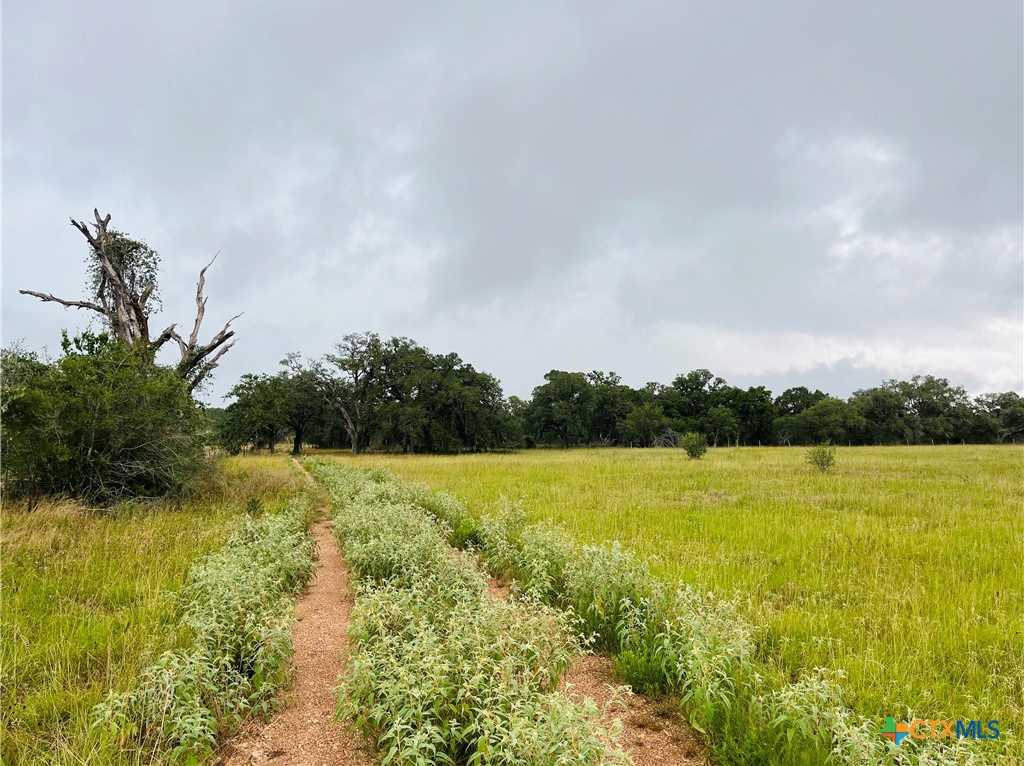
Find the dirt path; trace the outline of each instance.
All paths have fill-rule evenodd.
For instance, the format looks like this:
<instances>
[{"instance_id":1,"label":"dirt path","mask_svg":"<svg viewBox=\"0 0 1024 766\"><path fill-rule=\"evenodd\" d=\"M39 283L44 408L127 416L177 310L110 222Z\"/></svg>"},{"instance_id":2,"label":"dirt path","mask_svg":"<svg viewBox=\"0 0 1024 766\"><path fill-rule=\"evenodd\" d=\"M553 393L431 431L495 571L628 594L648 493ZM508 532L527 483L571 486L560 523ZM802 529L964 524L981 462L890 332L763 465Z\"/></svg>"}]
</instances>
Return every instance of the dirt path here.
<instances>
[{"instance_id":1,"label":"dirt path","mask_svg":"<svg viewBox=\"0 0 1024 766\"><path fill-rule=\"evenodd\" d=\"M585 655L572 664L560 681L559 690L570 699L582 703L587 699L592 700L602 712L602 721L606 724L619 723L622 729L617 743L630 757L634 766L709 766L711 762L704 745L680 714L677 701L669 699L659 700L629 691L621 693L623 684L615 679L611 659L602 656ZM488 578L488 592L495 599L508 599L511 594L510 583L494 578Z\"/></svg>"},{"instance_id":2,"label":"dirt path","mask_svg":"<svg viewBox=\"0 0 1024 766\"><path fill-rule=\"evenodd\" d=\"M348 573L331 533L331 522L322 519L313 526L313 534L319 549L318 561L312 582L297 604L293 638L295 653L293 682L285 697L283 709L268 722L254 722L226 745L221 762L225 766L370 766L375 760L364 739L335 717L336 696L334 691L346 660L348 649L347 630L353 599Z\"/></svg>"},{"instance_id":3,"label":"dirt path","mask_svg":"<svg viewBox=\"0 0 1024 766\"><path fill-rule=\"evenodd\" d=\"M617 695L615 689L622 684L614 679L612 662L608 657L588 655L575 662L563 676L560 687L565 695L581 703L589 697L604 711L602 719L606 724L618 720L622 727L618 744L632 758L634 766L706 766L710 763L705 748L680 714L677 700L657 700L638 694ZM616 704L608 705L614 697L618 697Z\"/></svg>"},{"instance_id":4,"label":"dirt path","mask_svg":"<svg viewBox=\"0 0 1024 766\"><path fill-rule=\"evenodd\" d=\"M293 681L284 699L283 709L268 722L253 721L223 747L221 766L371 766L377 762L366 740L335 716L335 688L348 654L347 628L354 599L348 574L331 533L331 522L322 519L312 527L319 553L313 580L298 602L293 630ZM578 702L590 697L603 710L606 723L616 719L623 725L619 743L637 766L703 766L709 763L704 747L682 720L671 702L661 703L638 694L616 695L611 663L606 657L584 656L571 667L561 682L561 691ZM494 598L509 598L508 584L491 579L488 589ZM613 696L618 696L618 704L608 705Z\"/></svg>"}]
</instances>

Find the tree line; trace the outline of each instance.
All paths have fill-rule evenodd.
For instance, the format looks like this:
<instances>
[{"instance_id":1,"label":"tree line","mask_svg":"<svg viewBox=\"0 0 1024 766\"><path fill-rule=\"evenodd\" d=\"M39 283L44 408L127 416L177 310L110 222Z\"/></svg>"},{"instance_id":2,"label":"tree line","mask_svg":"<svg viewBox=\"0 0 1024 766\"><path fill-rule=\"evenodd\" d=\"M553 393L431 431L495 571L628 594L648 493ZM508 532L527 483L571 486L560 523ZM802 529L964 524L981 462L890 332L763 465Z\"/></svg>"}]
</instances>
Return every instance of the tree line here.
<instances>
[{"instance_id":1,"label":"tree line","mask_svg":"<svg viewBox=\"0 0 1024 766\"><path fill-rule=\"evenodd\" d=\"M384 340L374 333L347 334L331 353L318 360L303 362L299 354L289 354L281 363L282 368L278 374L245 374L228 394L234 401L217 414L217 429L222 446L234 453L249 445L273 448L278 441L290 436L293 453L298 453L305 442L323 447L345 447L357 453L369 448L417 452L452 452L494 450L519 446L524 439L496 378L471 366L456 354L435 354L408 338L396 337Z\"/></svg>"},{"instance_id":2,"label":"tree line","mask_svg":"<svg viewBox=\"0 0 1024 766\"><path fill-rule=\"evenodd\" d=\"M736 387L704 368L682 373L668 384L650 383L641 388L630 388L613 372L550 371L528 400L504 396L496 377L476 369L454 353L436 354L407 338L383 339L373 332L346 335L330 354L304 363L298 354L289 354L277 374L246 374L230 392L231 404L216 413L220 443L234 453L247 446L270 447L289 436L295 454L306 444L359 452L367 449L408 452L456 452L510 449L539 446L675 446L684 432L703 433L712 445L805 445L825 442L864 445L902 444L993 443L1024 440L1024 399L1014 391L973 397L944 378L927 375L885 382L844 399L799 385L774 396L765 386Z\"/></svg>"},{"instance_id":3,"label":"tree line","mask_svg":"<svg viewBox=\"0 0 1024 766\"><path fill-rule=\"evenodd\" d=\"M1015 392L984 395L971 399L963 388L931 375L917 376L908 381L890 380L876 387L857 391L846 400L802 386L792 387L775 396L765 387L736 388L704 368L678 375L669 385L650 383L637 390L624 385L615 373L550 371L529 401L518 405L524 416L528 436L538 444L557 443L566 446L591 443L642 446L674 444L680 433L702 432L713 445L780 445L821 443L876 444L994 443L1024 438L1024 400Z\"/></svg>"}]
</instances>

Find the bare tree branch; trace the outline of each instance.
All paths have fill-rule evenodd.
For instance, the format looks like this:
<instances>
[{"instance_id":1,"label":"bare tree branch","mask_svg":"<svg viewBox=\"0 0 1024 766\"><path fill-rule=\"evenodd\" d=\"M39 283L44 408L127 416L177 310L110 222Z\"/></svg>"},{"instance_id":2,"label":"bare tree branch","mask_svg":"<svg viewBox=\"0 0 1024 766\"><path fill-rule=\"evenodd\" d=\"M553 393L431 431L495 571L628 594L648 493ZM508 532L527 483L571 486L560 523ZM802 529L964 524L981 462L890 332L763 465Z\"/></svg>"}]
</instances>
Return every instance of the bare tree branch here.
<instances>
[{"instance_id":1,"label":"bare tree branch","mask_svg":"<svg viewBox=\"0 0 1024 766\"><path fill-rule=\"evenodd\" d=\"M188 354L188 346L184 339L180 335L177 331L172 329L170 337L174 339L178 345L183 359Z\"/></svg>"},{"instance_id":2,"label":"bare tree branch","mask_svg":"<svg viewBox=\"0 0 1024 766\"><path fill-rule=\"evenodd\" d=\"M174 323L160 333L160 335L149 343L149 348L153 351L159 350L165 343L176 335Z\"/></svg>"},{"instance_id":3,"label":"bare tree branch","mask_svg":"<svg viewBox=\"0 0 1024 766\"><path fill-rule=\"evenodd\" d=\"M220 330L205 344L199 345L199 334L205 315L207 298L204 294L206 271L213 265L220 253L219 250L207 265L201 269L196 286L196 314L192 330L186 342L176 331L171 336L178 344L182 355L177 368L180 375L190 382L190 388L194 389L209 373L216 365L216 363L233 344L227 342L236 334L230 328L232 322L242 314L231 317ZM217 352L211 359L207 357Z\"/></svg>"},{"instance_id":4,"label":"bare tree branch","mask_svg":"<svg viewBox=\"0 0 1024 766\"><path fill-rule=\"evenodd\" d=\"M92 235L87 225L72 218L69 220L75 228L82 233L89 243L94 248L98 246L96 239Z\"/></svg>"},{"instance_id":5,"label":"bare tree branch","mask_svg":"<svg viewBox=\"0 0 1024 766\"><path fill-rule=\"evenodd\" d=\"M72 307L92 310L105 315L104 308L98 304L87 301L78 301L61 299L51 294L38 292L30 290L22 289L18 293L36 297L45 302L56 302L66 307Z\"/></svg>"},{"instance_id":6,"label":"bare tree branch","mask_svg":"<svg viewBox=\"0 0 1024 766\"><path fill-rule=\"evenodd\" d=\"M243 314L238 314L229 319L222 328L208 343L201 346L194 346L190 343L187 347L187 352L179 364L179 369L184 376L200 364L204 358L228 341L235 335L234 331L229 329L232 322ZM178 340L180 346L182 341Z\"/></svg>"},{"instance_id":7,"label":"bare tree branch","mask_svg":"<svg viewBox=\"0 0 1024 766\"><path fill-rule=\"evenodd\" d=\"M234 341L225 345L206 363L209 368L215 367L222 356L234 346Z\"/></svg>"},{"instance_id":8,"label":"bare tree branch","mask_svg":"<svg viewBox=\"0 0 1024 766\"><path fill-rule=\"evenodd\" d=\"M233 347L234 342L223 345L217 353L194 369L189 380L189 392L193 391L209 374L210 372L218 366L219 360L228 350Z\"/></svg>"},{"instance_id":9,"label":"bare tree branch","mask_svg":"<svg viewBox=\"0 0 1024 766\"><path fill-rule=\"evenodd\" d=\"M205 284L205 274L208 268L213 265L220 253L219 250L207 265L200 271L197 283L196 298L197 311L192 332L189 339L189 347L195 347L198 341L198 336L202 321L205 315L206 298L202 295Z\"/></svg>"}]
</instances>

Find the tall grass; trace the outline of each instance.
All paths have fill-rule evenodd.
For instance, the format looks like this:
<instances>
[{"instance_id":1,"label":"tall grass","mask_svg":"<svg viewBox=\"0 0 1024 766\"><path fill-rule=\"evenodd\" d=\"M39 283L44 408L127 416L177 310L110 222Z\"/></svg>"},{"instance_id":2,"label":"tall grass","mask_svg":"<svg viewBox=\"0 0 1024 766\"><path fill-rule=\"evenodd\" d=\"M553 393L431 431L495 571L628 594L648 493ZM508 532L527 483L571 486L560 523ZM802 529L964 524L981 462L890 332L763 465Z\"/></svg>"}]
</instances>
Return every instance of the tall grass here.
<instances>
[{"instance_id":1,"label":"tall grass","mask_svg":"<svg viewBox=\"0 0 1024 766\"><path fill-rule=\"evenodd\" d=\"M189 646L194 632L180 622L179 606L171 594L181 588L194 561L222 546L244 516L251 498L270 509L305 487L300 473L284 459L239 458L226 461L203 489L183 504L122 505L110 512L97 513L70 502L47 502L30 512L15 504L2 507L2 602L0 614L0 760L5 764L149 763L147 752L125 750L103 731L92 726L92 710L109 692L133 689L147 665L164 652Z\"/></svg>"},{"instance_id":2,"label":"tall grass","mask_svg":"<svg viewBox=\"0 0 1024 766\"><path fill-rule=\"evenodd\" d=\"M144 671L134 687L124 692L112 692L94 711L95 724L109 734L122 750L140 750L158 756L168 752L171 758L182 763L201 763L213 757L219 736L235 727L247 714L271 712L274 694L287 677L287 661L291 653L291 595L307 582L312 572L314 545L308 530L311 518L312 500L302 496L290 499L278 513L248 517L223 547L192 566L186 586L177 594L182 622L193 635L187 647L166 652Z\"/></svg>"},{"instance_id":3,"label":"tall grass","mask_svg":"<svg viewBox=\"0 0 1024 766\"><path fill-rule=\"evenodd\" d=\"M716 450L699 464L662 451L585 451L454 458L366 458L358 464L382 463L478 499L477 510L494 510L503 495L521 496L530 517L551 517L582 539L625 538L631 549L647 554L661 581L719 585L715 592L738 598L740 611L754 627L756 669L780 692L765 697L763 705L797 706L815 698L832 698L840 687L844 704L853 704L853 714L830 724L842 728L890 715L938 718L1001 718L1003 726L1019 731L1022 678L1022 615L1012 604L1021 602L1020 460L1024 452L1011 448L845 449L835 475L822 477L802 463L802 450ZM949 586L958 582L968 594L985 593L985 604L955 603ZM827 680L846 670L841 686Z\"/></svg>"}]
</instances>

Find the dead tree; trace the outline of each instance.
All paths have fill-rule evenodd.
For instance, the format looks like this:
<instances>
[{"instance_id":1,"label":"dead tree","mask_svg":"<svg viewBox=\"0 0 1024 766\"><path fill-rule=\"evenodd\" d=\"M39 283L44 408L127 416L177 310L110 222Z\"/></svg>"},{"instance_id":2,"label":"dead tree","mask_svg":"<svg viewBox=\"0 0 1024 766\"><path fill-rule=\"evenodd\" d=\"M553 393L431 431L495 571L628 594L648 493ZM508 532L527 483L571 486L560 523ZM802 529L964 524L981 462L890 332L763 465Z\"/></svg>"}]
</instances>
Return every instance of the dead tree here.
<instances>
[{"instance_id":1,"label":"dead tree","mask_svg":"<svg viewBox=\"0 0 1024 766\"><path fill-rule=\"evenodd\" d=\"M242 314L235 315L205 344L198 342L207 299L204 295L205 274L217 256L200 271L196 292L196 314L191 333L187 340L180 335L173 323L154 338L150 337L149 318L146 306L156 286L153 282L141 288L129 284L122 270L125 265L111 257L113 233L109 231L110 215L102 216L94 209L95 223L89 225L71 218L71 223L86 239L100 270L100 284L95 301L61 299L51 294L30 290L18 290L22 294L33 296L45 302L55 302L64 306L93 311L103 316L116 339L142 348L153 355L172 338L178 345L181 356L176 368L179 375L187 382L190 391L195 389L217 365L222 356L233 346L234 330L230 329L231 323Z\"/></svg>"}]
</instances>

